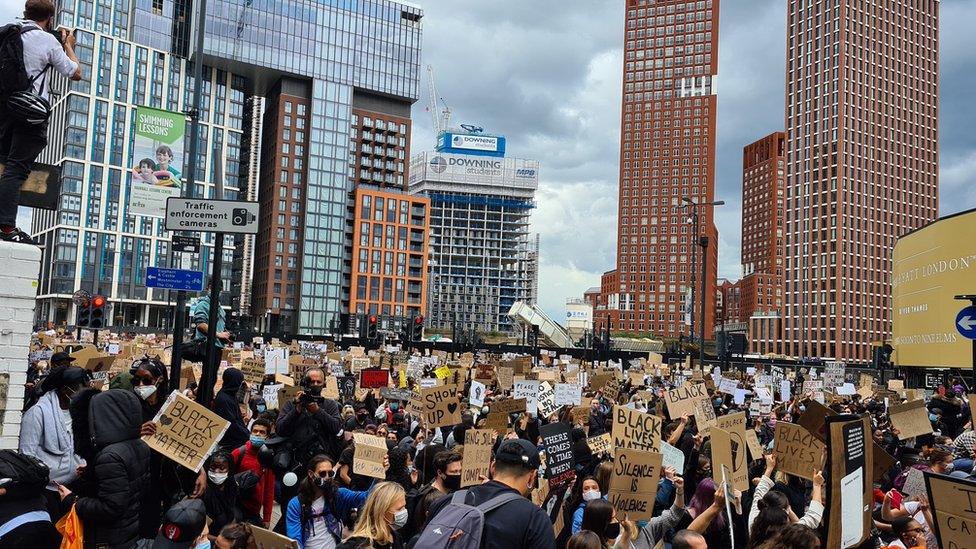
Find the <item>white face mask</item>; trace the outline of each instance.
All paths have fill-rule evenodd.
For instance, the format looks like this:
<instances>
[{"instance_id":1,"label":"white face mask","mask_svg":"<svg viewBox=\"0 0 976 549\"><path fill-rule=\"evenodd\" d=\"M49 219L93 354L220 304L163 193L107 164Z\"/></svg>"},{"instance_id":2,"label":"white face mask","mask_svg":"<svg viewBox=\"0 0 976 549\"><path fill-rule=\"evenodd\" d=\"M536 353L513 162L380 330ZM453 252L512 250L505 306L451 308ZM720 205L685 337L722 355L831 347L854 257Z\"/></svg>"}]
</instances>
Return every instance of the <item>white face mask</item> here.
<instances>
[{"instance_id":1,"label":"white face mask","mask_svg":"<svg viewBox=\"0 0 976 549\"><path fill-rule=\"evenodd\" d=\"M147 386L141 385L134 387L134 390L139 397L145 400L152 396L156 391L157 387L153 385Z\"/></svg>"},{"instance_id":2,"label":"white face mask","mask_svg":"<svg viewBox=\"0 0 976 549\"><path fill-rule=\"evenodd\" d=\"M399 529L403 527L407 524L409 516L409 511L405 508L402 509L394 514L393 525L395 529Z\"/></svg>"},{"instance_id":3,"label":"white face mask","mask_svg":"<svg viewBox=\"0 0 976 549\"><path fill-rule=\"evenodd\" d=\"M602 493L598 490L588 490L583 492L582 496L583 500L588 502L593 500L600 499Z\"/></svg>"},{"instance_id":4,"label":"white face mask","mask_svg":"<svg viewBox=\"0 0 976 549\"><path fill-rule=\"evenodd\" d=\"M218 472L208 471L208 477L214 484L221 485L225 482L228 476L228 472Z\"/></svg>"}]
</instances>

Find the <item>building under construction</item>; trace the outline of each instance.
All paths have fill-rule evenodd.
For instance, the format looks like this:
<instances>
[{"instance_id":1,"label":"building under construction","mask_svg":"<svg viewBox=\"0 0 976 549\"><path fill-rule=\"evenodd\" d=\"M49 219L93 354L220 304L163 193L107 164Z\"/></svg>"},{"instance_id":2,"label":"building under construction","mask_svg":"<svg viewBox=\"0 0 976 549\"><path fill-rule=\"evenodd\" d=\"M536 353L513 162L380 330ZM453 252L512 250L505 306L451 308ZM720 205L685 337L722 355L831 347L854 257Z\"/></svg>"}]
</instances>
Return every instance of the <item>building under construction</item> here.
<instances>
[{"instance_id":1,"label":"building under construction","mask_svg":"<svg viewBox=\"0 0 976 549\"><path fill-rule=\"evenodd\" d=\"M516 301L535 303L537 296L538 266L538 235L531 234L529 224L538 182L539 161L505 157L505 138L476 131L442 131L438 137L436 151L419 153L412 158L409 174L409 193L425 195L431 200L429 282L427 316L429 328L450 331L455 322L461 328L480 332L519 335L520 329L507 314Z\"/></svg>"}]
</instances>

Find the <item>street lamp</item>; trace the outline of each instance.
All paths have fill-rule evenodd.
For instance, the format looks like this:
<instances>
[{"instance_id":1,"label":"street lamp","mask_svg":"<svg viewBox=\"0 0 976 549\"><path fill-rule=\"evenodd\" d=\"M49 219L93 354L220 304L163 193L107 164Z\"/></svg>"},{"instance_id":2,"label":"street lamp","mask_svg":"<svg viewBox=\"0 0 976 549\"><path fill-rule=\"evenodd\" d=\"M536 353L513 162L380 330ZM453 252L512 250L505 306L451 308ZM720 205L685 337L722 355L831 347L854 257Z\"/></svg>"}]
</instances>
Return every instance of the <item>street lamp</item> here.
<instances>
[{"instance_id":1,"label":"street lamp","mask_svg":"<svg viewBox=\"0 0 976 549\"><path fill-rule=\"evenodd\" d=\"M682 200L682 208L691 208L689 222L693 223L692 259L691 278L691 291L690 318L691 322L690 331L690 341L695 342L695 300L697 253L696 246L700 245L703 251L702 270L701 309L701 328L699 344L699 365L703 364L704 358L704 335L705 329L707 253L708 237L700 234L698 208L722 206L726 203L720 200L704 203L699 203L686 196ZM694 240L701 238L697 242Z\"/></svg>"}]
</instances>

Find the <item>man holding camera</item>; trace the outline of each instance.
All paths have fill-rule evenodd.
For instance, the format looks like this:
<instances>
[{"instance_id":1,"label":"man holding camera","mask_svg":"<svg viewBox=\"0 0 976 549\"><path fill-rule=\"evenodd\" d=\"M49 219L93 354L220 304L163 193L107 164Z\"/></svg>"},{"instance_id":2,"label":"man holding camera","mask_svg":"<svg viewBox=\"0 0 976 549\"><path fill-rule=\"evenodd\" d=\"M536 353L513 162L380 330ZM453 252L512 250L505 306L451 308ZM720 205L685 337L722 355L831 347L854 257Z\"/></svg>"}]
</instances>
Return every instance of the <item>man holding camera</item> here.
<instances>
[{"instance_id":1,"label":"man holding camera","mask_svg":"<svg viewBox=\"0 0 976 549\"><path fill-rule=\"evenodd\" d=\"M75 38L71 30L61 29L57 33L51 32L56 8L52 0L26 0L23 20L0 30L2 37L1 51L10 52L14 41L20 39L23 50L23 69L11 59L1 59L4 71L0 78L6 82L2 87L4 93L0 100L0 164L5 165L0 179L0 240L37 245L30 235L15 227L21 187L27 179L35 160L47 145L47 119L50 109L48 101L49 93L48 70L52 68L64 76L76 81L82 78L80 65L74 50ZM10 89L11 84L23 77L24 71L28 80L24 89Z\"/></svg>"}]
</instances>

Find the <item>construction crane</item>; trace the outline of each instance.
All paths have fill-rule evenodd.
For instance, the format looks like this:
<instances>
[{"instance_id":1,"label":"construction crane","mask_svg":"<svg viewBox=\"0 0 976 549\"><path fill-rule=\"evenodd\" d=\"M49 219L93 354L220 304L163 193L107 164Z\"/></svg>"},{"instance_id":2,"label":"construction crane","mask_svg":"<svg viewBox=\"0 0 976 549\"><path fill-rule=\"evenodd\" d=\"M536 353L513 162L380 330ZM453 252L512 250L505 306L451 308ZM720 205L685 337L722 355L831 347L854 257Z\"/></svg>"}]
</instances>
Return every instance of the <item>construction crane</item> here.
<instances>
[{"instance_id":1,"label":"construction crane","mask_svg":"<svg viewBox=\"0 0 976 549\"><path fill-rule=\"evenodd\" d=\"M444 100L437 95L436 90L433 69L431 65L427 65L429 100L427 110L431 113L432 117L435 134L439 136L441 132L447 130L452 113L451 109ZM438 99L442 105L440 112L438 112Z\"/></svg>"}]
</instances>

